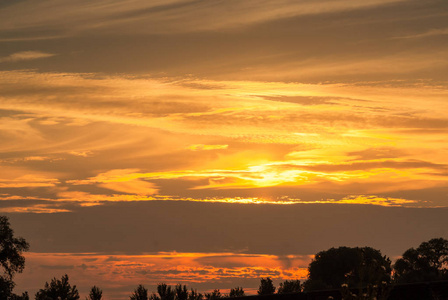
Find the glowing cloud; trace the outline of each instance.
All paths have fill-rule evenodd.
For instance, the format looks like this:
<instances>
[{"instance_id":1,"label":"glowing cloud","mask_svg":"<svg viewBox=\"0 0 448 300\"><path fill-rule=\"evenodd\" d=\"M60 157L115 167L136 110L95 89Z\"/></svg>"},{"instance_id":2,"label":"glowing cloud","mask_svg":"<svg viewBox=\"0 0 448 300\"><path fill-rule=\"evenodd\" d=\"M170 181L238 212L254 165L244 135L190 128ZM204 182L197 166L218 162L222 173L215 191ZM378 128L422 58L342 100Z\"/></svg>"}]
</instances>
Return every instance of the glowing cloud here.
<instances>
[{"instance_id":1,"label":"glowing cloud","mask_svg":"<svg viewBox=\"0 0 448 300\"><path fill-rule=\"evenodd\" d=\"M210 145L198 144L194 144L196 145L191 145L186 148L193 151L208 150L216 150L227 149L228 147L228 145Z\"/></svg>"},{"instance_id":2,"label":"glowing cloud","mask_svg":"<svg viewBox=\"0 0 448 300\"><path fill-rule=\"evenodd\" d=\"M272 255L256 254L224 253L189 253L163 252L159 253L136 255L102 254L92 253L26 253L28 273L24 274L27 278L18 278L18 287L23 282L34 279L39 282L54 277L54 272L69 272L71 280L79 286L88 287L94 278L95 283L103 288L106 297L112 296L111 292L118 290L123 297L129 294L129 287L140 281L144 282L150 288L155 290L156 285L162 282L172 285L181 283L193 288L198 288L200 292L208 291L212 286L236 279L247 282L258 282L259 278L269 276L275 280L304 279L307 275L307 265L313 256L290 255L286 257L280 257ZM38 284L29 291L34 292Z\"/></svg>"}]
</instances>

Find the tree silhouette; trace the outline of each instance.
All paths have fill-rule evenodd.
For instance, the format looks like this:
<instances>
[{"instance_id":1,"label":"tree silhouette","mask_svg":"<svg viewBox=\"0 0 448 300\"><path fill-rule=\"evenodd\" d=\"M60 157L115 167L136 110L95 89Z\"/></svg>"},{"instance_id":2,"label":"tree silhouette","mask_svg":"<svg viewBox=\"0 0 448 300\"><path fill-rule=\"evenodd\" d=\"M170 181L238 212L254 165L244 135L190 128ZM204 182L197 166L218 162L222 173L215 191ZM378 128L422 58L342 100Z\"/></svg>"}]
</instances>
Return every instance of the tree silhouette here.
<instances>
[{"instance_id":1,"label":"tree silhouette","mask_svg":"<svg viewBox=\"0 0 448 300\"><path fill-rule=\"evenodd\" d=\"M420 244L420 245L417 249L411 248L405 251L402 257L395 262L394 269L394 280L399 283L406 283L428 281L448 279L448 240L441 238L436 238Z\"/></svg>"},{"instance_id":2,"label":"tree silhouette","mask_svg":"<svg viewBox=\"0 0 448 300\"><path fill-rule=\"evenodd\" d=\"M175 300L188 300L188 291L186 285L177 284L175 288Z\"/></svg>"},{"instance_id":3,"label":"tree silhouette","mask_svg":"<svg viewBox=\"0 0 448 300\"><path fill-rule=\"evenodd\" d=\"M162 283L158 285L157 288L158 293L161 300L174 300L175 298L175 291L169 286L164 283Z\"/></svg>"},{"instance_id":4,"label":"tree silhouette","mask_svg":"<svg viewBox=\"0 0 448 300\"><path fill-rule=\"evenodd\" d=\"M230 290L229 297L240 297L245 296L245 293L242 287L235 287L237 288L233 288Z\"/></svg>"},{"instance_id":5,"label":"tree silhouette","mask_svg":"<svg viewBox=\"0 0 448 300\"><path fill-rule=\"evenodd\" d=\"M214 289L212 293L205 293L205 299L209 300L213 300L217 299L222 298L222 296L219 289Z\"/></svg>"},{"instance_id":6,"label":"tree silhouette","mask_svg":"<svg viewBox=\"0 0 448 300\"><path fill-rule=\"evenodd\" d=\"M188 296L188 300L201 300L203 299L203 295L202 294L197 292L197 290L193 289L192 288Z\"/></svg>"},{"instance_id":7,"label":"tree silhouette","mask_svg":"<svg viewBox=\"0 0 448 300\"><path fill-rule=\"evenodd\" d=\"M272 279L269 277L265 278L261 278L260 285L257 293L260 295L267 295L274 294L275 292L275 288L273 284Z\"/></svg>"},{"instance_id":8,"label":"tree silhouette","mask_svg":"<svg viewBox=\"0 0 448 300\"><path fill-rule=\"evenodd\" d=\"M277 292L279 294L294 293L298 293L302 291L302 289L301 282L298 280L285 280L282 284L281 282Z\"/></svg>"},{"instance_id":9,"label":"tree silhouette","mask_svg":"<svg viewBox=\"0 0 448 300\"><path fill-rule=\"evenodd\" d=\"M391 263L390 259L382 255L380 251L369 247L365 247L361 248L339 247L320 252L316 254L314 260L310 263L308 268L309 274L309 279L305 282L304 287L305 291L324 289L336 289L340 288L342 284L347 284L352 288L357 288L371 284L377 284L383 282L390 283Z\"/></svg>"},{"instance_id":10,"label":"tree silhouette","mask_svg":"<svg viewBox=\"0 0 448 300\"><path fill-rule=\"evenodd\" d=\"M25 257L21 254L29 249L29 245L23 238L19 237L18 238L14 237L14 233L10 226L9 219L5 216L0 216L0 263L1 267L0 278L0 299L7 299L13 297L20 299L17 297L27 297L27 293L21 296L13 295L12 291L15 285L13 278L16 273L21 273L25 266Z\"/></svg>"},{"instance_id":11,"label":"tree silhouette","mask_svg":"<svg viewBox=\"0 0 448 300\"><path fill-rule=\"evenodd\" d=\"M157 294L153 293L152 293L149 298L149 300L160 300L160 298Z\"/></svg>"},{"instance_id":12,"label":"tree silhouette","mask_svg":"<svg viewBox=\"0 0 448 300\"><path fill-rule=\"evenodd\" d=\"M72 288L69 283L69 279L66 273L59 281L55 278L52 279L50 284L46 281L44 289L41 289L36 293L35 298L37 300L57 300L61 299L68 300L78 300L80 297L75 284Z\"/></svg>"},{"instance_id":13,"label":"tree silhouette","mask_svg":"<svg viewBox=\"0 0 448 300\"><path fill-rule=\"evenodd\" d=\"M23 292L25 293L21 293L23 294L21 295L12 294L10 298L6 298L9 300L29 300L29 297L28 292Z\"/></svg>"},{"instance_id":14,"label":"tree silhouette","mask_svg":"<svg viewBox=\"0 0 448 300\"><path fill-rule=\"evenodd\" d=\"M130 300L148 300L148 291L144 286L140 284L134 291L130 297Z\"/></svg>"},{"instance_id":15,"label":"tree silhouette","mask_svg":"<svg viewBox=\"0 0 448 300\"><path fill-rule=\"evenodd\" d=\"M102 290L99 288L95 286L93 286L90 291L88 298L85 299L88 300L101 300L102 298Z\"/></svg>"}]
</instances>

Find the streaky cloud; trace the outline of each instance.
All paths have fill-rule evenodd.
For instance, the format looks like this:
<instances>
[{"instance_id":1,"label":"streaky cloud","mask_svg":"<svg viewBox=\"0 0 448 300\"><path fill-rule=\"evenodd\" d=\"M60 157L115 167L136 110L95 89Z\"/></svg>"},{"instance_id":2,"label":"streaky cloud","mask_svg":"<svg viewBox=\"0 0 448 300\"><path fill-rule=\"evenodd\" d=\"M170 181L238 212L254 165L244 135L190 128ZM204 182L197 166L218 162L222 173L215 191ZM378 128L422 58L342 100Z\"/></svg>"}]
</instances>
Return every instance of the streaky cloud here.
<instances>
[{"instance_id":1,"label":"streaky cloud","mask_svg":"<svg viewBox=\"0 0 448 300\"><path fill-rule=\"evenodd\" d=\"M46 58L51 57L56 55L57 54L48 53L37 51L20 51L22 52L17 52L5 57L0 57L0 63L10 62L14 62L32 60Z\"/></svg>"}]
</instances>

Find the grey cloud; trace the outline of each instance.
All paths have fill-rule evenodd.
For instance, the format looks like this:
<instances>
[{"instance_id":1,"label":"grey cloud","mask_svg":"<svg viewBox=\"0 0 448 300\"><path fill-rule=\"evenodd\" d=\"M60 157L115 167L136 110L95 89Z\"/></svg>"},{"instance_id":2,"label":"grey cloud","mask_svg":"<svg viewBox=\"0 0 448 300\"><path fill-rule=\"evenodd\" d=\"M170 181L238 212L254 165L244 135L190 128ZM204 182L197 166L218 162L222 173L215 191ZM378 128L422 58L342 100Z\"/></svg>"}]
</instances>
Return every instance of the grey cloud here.
<instances>
[{"instance_id":1,"label":"grey cloud","mask_svg":"<svg viewBox=\"0 0 448 300\"><path fill-rule=\"evenodd\" d=\"M83 261L90 262L96 261L99 259L97 258L84 258Z\"/></svg>"},{"instance_id":2,"label":"grey cloud","mask_svg":"<svg viewBox=\"0 0 448 300\"><path fill-rule=\"evenodd\" d=\"M78 208L75 212L56 214L8 214L16 234L28 240L34 252L99 252L104 253L119 252L123 253L171 251L186 252L219 252L230 247L239 249L248 248L247 253L268 253L276 255L295 254L314 254L321 250L336 246L360 246L367 245L380 249L387 255L400 255L409 247L436 236L448 237L448 208L393 208L357 205L287 205L236 205L228 204L155 201L144 203L119 203L100 207ZM149 220L158 226L147 226ZM297 235L300 231L300 239L290 238ZM370 226L358 226L366 223Z\"/></svg>"},{"instance_id":3,"label":"grey cloud","mask_svg":"<svg viewBox=\"0 0 448 300\"><path fill-rule=\"evenodd\" d=\"M96 266L91 266L84 264L82 264L76 267L80 268L84 270L91 269L98 269L98 267Z\"/></svg>"}]
</instances>

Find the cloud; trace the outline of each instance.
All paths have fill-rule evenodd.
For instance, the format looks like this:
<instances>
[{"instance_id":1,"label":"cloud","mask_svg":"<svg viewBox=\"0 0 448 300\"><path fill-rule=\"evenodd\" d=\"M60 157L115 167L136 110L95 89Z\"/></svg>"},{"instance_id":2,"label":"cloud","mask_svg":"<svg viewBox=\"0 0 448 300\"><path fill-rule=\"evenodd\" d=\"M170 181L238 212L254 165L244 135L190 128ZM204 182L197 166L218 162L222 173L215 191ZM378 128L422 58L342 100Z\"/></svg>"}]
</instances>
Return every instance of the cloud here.
<instances>
[{"instance_id":1,"label":"cloud","mask_svg":"<svg viewBox=\"0 0 448 300\"><path fill-rule=\"evenodd\" d=\"M55 178L51 178L39 177L32 174L23 175L13 179L5 178L0 178L0 188L20 188L31 187L29 188L38 187L51 187L56 185L60 181Z\"/></svg>"},{"instance_id":2,"label":"cloud","mask_svg":"<svg viewBox=\"0 0 448 300\"><path fill-rule=\"evenodd\" d=\"M404 199L400 198L384 197L380 197L373 195L350 195L338 200L330 199L318 201L308 202L304 201L301 203L314 203L337 204L346 204L369 205L376 205L390 207L414 207L420 205L424 205L425 201L421 201Z\"/></svg>"},{"instance_id":3,"label":"cloud","mask_svg":"<svg viewBox=\"0 0 448 300\"><path fill-rule=\"evenodd\" d=\"M194 151L207 150L216 150L227 149L228 147L228 145L209 145L199 144L195 144L187 147L187 149Z\"/></svg>"},{"instance_id":4,"label":"cloud","mask_svg":"<svg viewBox=\"0 0 448 300\"><path fill-rule=\"evenodd\" d=\"M135 202L173 199L238 203L297 203L296 199L316 200L333 198L327 194L374 194L445 186L446 163L443 139L446 133L447 90L444 85L423 81L418 83L376 82L308 84L300 83L210 80L190 78L159 78L139 76L9 71L0 73L0 81L5 92L0 96L1 120L0 137L7 142L0 145L0 163L6 171L0 181L1 189L12 196L30 196L83 206L125 201ZM50 207L54 209L72 210L73 207ZM36 211L51 208L35 206ZM302 197L300 191L305 191L308 196ZM26 187L26 193L17 187Z\"/></svg>"},{"instance_id":5,"label":"cloud","mask_svg":"<svg viewBox=\"0 0 448 300\"><path fill-rule=\"evenodd\" d=\"M21 276L27 277L29 292L35 292L34 289L45 279L49 280L55 276L53 272L70 272L70 281L76 284L81 293L90 289L92 280L103 289L105 295L110 299L112 295L117 296L117 291L129 292L126 285L134 285L136 281L144 281L146 286L151 290L155 290L157 284L164 282L171 285L181 283L203 292L212 288L216 288L216 283L239 284L243 281L251 280L251 284L256 284L260 277L271 276L274 280L297 279L304 279L307 274L306 267L297 267L295 263L288 267L279 264L277 257L272 255L227 253L223 255L219 253L195 253L163 252L139 255L116 254L110 259L105 255L94 253L26 253L27 267ZM246 261L242 266L225 265L225 261ZM87 258L92 260L87 266L83 261ZM311 257L305 257L303 263L311 261ZM21 286L22 282L19 278L17 285Z\"/></svg>"},{"instance_id":6,"label":"cloud","mask_svg":"<svg viewBox=\"0 0 448 300\"><path fill-rule=\"evenodd\" d=\"M150 195L157 194L159 190L158 190L157 186L153 183L140 180L131 180L133 181L117 182L110 182L101 184L98 186L105 188L115 191L126 193L131 193L139 195Z\"/></svg>"},{"instance_id":7,"label":"cloud","mask_svg":"<svg viewBox=\"0 0 448 300\"><path fill-rule=\"evenodd\" d=\"M0 208L0 212L5 213L30 213L43 214L62 213L66 213L71 211L72 210L61 208L57 208L57 204L55 209L54 205L46 205L38 204L36 205L30 205L25 207L23 206L14 206L12 205L8 207Z\"/></svg>"},{"instance_id":8,"label":"cloud","mask_svg":"<svg viewBox=\"0 0 448 300\"><path fill-rule=\"evenodd\" d=\"M402 1L396 0L335 1L321 0L317 2L283 0L279 1L265 0L261 1L234 1L223 3L219 2L185 1L125 1L112 5L105 1L100 1L94 6L82 2L75 5L70 3L49 0L29 5L19 3L4 8L0 24L5 32L19 29L28 31L32 28L39 28L36 33L36 38L77 35L81 32L137 33L142 34L190 32L203 31L241 27L245 25L298 16L334 13L380 6ZM14 18L20 11L21 19ZM30 36L23 35L24 40Z\"/></svg>"},{"instance_id":9,"label":"cloud","mask_svg":"<svg viewBox=\"0 0 448 300\"><path fill-rule=\"evenodd\" d=\"M395 37L398 39L416 39L430 37L434 37L442 35L448 35L448 28L441 28L437 29L432 29L428 31L422 33L409 35L400 37Z\"/></svg>"},{"instance_id":10,"label":"cloud","mask_svg":"<svg viewBox=\"0 0 448 300\"><path fill-rule=\"evenodd\" d=\"M51 53L46 53L38 51L23 51L21 52L17 52L5 57L0 57L0 63L5 62L16 62L23 61L32 60L51 57L56 55Z\"/></svg>"}]
</instances>

